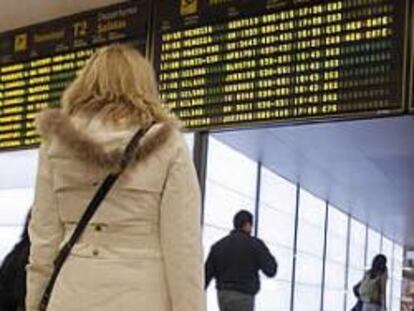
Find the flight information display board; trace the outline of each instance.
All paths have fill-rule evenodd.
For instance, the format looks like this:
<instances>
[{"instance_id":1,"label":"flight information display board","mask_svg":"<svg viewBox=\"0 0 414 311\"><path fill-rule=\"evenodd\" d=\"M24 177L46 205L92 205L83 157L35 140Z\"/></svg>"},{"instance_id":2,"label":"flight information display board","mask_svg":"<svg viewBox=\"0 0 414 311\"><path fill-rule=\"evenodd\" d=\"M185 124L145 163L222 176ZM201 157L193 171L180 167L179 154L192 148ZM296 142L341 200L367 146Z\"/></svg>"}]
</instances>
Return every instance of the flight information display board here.
<instances>
[{"instance_id":1,"label":"flight information display board","mask_svg":"<svg viewBox=\"0 0 414 311\"><path fill-rule=\"evenodd\" d=\"M148 19L150 7L148 0L136 0L75 15L6 33L0 34L0 150L35 146L39 143L39 139L35 133L33 121L36 113L43 108L58 106L62 92L70 81L75 77L77 73L96 48L116 42L121 42L130 44L145 53L148 28Z\"/></svg>"},{"instance_id":2,"label":"flight information display board","mask_svg":"<svg viewBox=\"0 0 414 311\"><path fill-rule=\"evenodd\" d=\"M159 1L156 48L156 64L159 75L161 94L167 106L178 115L189 128L200 129L231 127L262 122L280 122L290 120L302 120L356 117L395 113L403 110L403 79L405 56L405 33L407 4L404 0L188 0L172 1Z\"/></svg>"}]
</instances>

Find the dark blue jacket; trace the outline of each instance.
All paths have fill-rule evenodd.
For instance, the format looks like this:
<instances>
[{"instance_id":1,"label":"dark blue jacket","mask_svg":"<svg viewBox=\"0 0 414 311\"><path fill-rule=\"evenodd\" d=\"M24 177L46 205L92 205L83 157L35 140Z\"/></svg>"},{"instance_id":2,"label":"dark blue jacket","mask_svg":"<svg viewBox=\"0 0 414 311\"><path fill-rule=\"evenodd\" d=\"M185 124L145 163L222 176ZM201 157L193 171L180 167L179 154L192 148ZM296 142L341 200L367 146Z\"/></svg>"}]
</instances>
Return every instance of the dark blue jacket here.
<instances>
[{"instance_id":1,"label":"dark blue jacket","mask_svg":"<svg viewBox=\"0 0 414 311\"><path fill-rule=\"evenodd\" d=\"M277 262L263 242L259 239L253 237L241 231L232 231L231 234L218 242L212 247L205 266L206 282L205 286L207 288L212 279L215 278L218 290L232 290L253 295L257 294L260 288L259 270L269 277L275 276L277 271Z\"/></svg>"}]
</instances>

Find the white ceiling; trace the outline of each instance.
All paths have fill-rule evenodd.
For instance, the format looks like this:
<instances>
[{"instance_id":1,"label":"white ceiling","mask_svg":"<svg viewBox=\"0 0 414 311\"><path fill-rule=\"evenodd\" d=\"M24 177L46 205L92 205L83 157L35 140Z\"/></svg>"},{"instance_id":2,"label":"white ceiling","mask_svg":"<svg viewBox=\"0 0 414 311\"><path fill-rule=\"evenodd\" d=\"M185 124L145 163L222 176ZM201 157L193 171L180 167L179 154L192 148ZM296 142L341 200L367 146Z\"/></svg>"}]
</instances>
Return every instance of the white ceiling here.
<instances>
[{"instance_id":1,"label":"white ceiling","mask_svg":"<svg viewBox=\"0 0 414 311\"><path fill-rule=\"evenodd\" d=\"M239 131L232 131L214 134L217 138L232 146L257 161L295 183L299 183L306 189L382 232L391 238L402 242L410 246L414 245L414 116L399 117L347 122L331 122L319 124L278 127Z\"/></svg>"},{"instance_id":2,"label":"white ceiling","mask_svg":"<svg viewBox=\"0 0 414 311\"><path fill-rule=\"evenodd\" d=\"M26 26L77 13L88 10L113 4L115 3L124 2L123 0L0 0L0 32L2 32Z\"/></svg>"}]
</instances>

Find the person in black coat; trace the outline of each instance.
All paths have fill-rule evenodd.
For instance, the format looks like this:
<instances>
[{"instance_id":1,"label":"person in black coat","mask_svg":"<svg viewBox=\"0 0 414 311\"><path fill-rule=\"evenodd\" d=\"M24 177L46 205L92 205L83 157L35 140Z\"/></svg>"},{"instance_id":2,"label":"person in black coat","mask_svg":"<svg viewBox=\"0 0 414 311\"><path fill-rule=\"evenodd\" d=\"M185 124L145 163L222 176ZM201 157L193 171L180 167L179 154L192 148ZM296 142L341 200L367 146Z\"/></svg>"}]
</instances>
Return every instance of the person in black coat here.
<instances>
[{"instance_id":1,"label":"person in black coat","mask_svg":"<svg viewBox=\"0 0 414 311\"><path fill-rule=\"evenodd\" d=\"M212 247L205 266L206 282L205 287L207 289L212 279L216 278L216 285L218 292L219 307L221 311L250 311L254 310L255 295L259 292L260 288L259 270L269 277L274 277L277 272L277 262L264 243L259 238L252 237L253 219L253 215L247 211L239 211L234 218L234 229L229 235L218 242Z\"/></svg>"},{"instance_id":2,"label":"person in black coat","mask_svg":"<svg viewBox=\"0 0 414 311\"><path fill-rule=\"evenodd\" d=\"M28 262L30 247L30 243L28 231L28 225L30 218L30 213L26 219L26 223L20 241L16 244L11 252L4 259L0 268L0 311L25 311L26 282L26 266Z\"/></svg>"}]
</instances>

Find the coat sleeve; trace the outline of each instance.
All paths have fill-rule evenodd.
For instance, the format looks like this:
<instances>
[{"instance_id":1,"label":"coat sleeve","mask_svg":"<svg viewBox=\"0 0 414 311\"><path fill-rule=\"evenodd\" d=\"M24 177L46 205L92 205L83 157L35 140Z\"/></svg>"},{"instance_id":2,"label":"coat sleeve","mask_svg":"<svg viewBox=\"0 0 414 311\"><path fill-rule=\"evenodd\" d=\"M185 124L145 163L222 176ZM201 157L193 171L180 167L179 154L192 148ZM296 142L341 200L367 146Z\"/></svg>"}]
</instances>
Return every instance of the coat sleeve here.
<instances>
[{"instance_id":1,"label":"coat sleeve","mask_svg":"<svg viewBox=\"0 0 414 311\"><path fill-rule=\"evenodd\" d=\"M39 154L39 161L35 193L35 199L29 226L29 232L31 243L29 261L27 268L27 286L26 305L28 311L37 311L42 294L53 269L53 262L58 252L59 246L63 238L63 226L58 216L56 195L53 190L52 179L52 168L44 147L41 147Z\"/></svg>"},{"instance_id":2,"label":"coat sleeve","mask_svg":"<svg viewBox=\"0 0 414 311\"><path fill-rule=\"evenodd\" d=\"M260 268L266 276L270 277L274 277L276 275L278 266L276 260L267 247L263 241L259 240L258 239L259 249L259 264Z\"/></svg>"},{"instance_id":3,"label":"coat sleeve","mask_svg":"<svg viewBox=\"0 0 414 311\"><path fill-rule=\"evenodd\" d=\"M216 278L216 269L214 259L214 247L211 248L211 249L205 265L205 289L207 289L210 283L215 276Z\"/></svg>"},{"instance_id":4,"label":"coat sleeve","mask_svg":"<svg viewBox=\"0 0 414 311\"><path fill-rule=\"evenodd\" d=\"M187 147L182 137L180 137L179 147L170 165L162 196L160 221L161 231L161 244L169 293L172 305L172 311L205 311L205 301L201 236L201 214L200 193L198 181L193 164L188 152Z\"/></svg>"}]
</instances>

